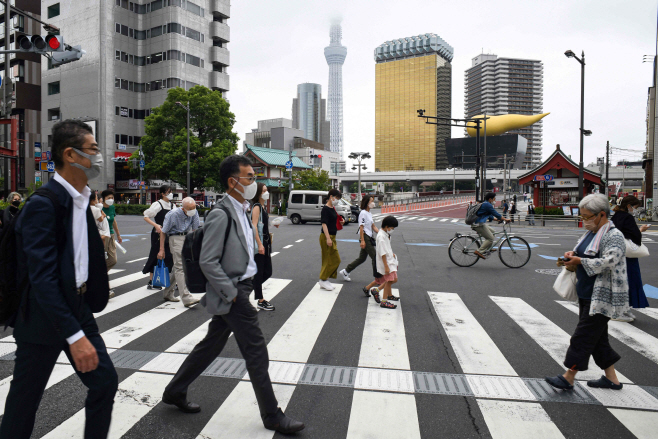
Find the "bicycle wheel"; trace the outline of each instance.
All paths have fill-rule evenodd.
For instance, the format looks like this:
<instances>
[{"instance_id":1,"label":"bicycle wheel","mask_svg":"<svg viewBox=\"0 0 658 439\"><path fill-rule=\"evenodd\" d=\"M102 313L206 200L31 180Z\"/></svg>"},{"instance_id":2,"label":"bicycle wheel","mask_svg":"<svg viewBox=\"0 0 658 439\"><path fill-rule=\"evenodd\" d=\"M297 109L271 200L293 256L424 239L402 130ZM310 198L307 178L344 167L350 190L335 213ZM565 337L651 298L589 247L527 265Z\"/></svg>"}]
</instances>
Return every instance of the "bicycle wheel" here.
<instances>
[{"instance_id":1,"label":"bicycle wheel","mask_svg":"<svg viewBox=\"0 0 658 439\"><path fill-rule=\"evenodd\" d=\"M477 250L476 241L472 236L461 236L452 240L451 244L449 246L449 257L453 263L461 267L468 267L473 265L478 262L479 257L473 253Z\"/></svg>"},{"instance_id":2,"label":"bicycle wheel","mask_svg":"<svg viewBox=\"0 0 658 439\"><path fill-rule=\"evenodd\" d=\"M510 236L501 243L498 249L499 258L503 264L510 268L520 268L527 264L531 256L531 250L529 244L522 238L515 236Z\"/></svg>"}]
</instances>

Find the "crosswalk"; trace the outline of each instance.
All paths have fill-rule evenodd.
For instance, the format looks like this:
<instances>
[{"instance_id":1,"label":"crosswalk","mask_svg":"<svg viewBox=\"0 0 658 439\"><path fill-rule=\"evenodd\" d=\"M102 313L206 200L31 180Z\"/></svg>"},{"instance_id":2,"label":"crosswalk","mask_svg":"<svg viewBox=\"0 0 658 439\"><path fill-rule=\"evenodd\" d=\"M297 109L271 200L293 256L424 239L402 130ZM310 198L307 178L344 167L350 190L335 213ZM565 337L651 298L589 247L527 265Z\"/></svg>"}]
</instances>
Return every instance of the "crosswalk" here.
<instances>
[{"instance_id":1,"label":"crosswalk","mask_svg":"<svg viewBox=\"0 0 658 439\"><path fill-rule=\"evenodd\" d=\"M418 222L427 221L428 223L437 221L442 222L446 222L450 221L452 223L464 224L464 220L456 218L445 218L426 216L417 216L402 214L373 214L373 219L375 222L379 222L383 220L386 216L392 215L398 219L398 221L409 222L409 221Z\"/></svg>"},{"instance_id":2,"label":"crosswalk","mask_svg":"<svg viewBox=\"0 0 658 439\"><path fill-rule=\"evenodd\" d=\"M401 300L396 310L381 309L372 299L362 299L352 320L361 341L356 362L349 364L335 364L330 355L314 356L327 329L339 315L339 298L354 294L354 289L338 283L332 292L300 280L272 278L264 284L264 298L270 300L303 289L307 290L288 312L277 309L282 317L261 322L269 340L270 374L281 409L305 403L300 395L308 389L342 388L350 391L342 427L335 437L362 438L415 438L440 436L422 417L418 398L428 395L445 398L471 398L473 410L479 411L489 435L494 438L565 438L570 424L559 418L553 419L546 405L575 402L599 406L632 437L652 438L658 421L658 388L643 385L642 378L623 368L617 374L625 385L622 391L588 389L583 382L603 374L591 361L589 370L578 375L580 381L571 397L546 387L540 376L521 376L522 359L509 357L485 320L471 309L464 293L432 291L422 292L429 305L423 312L411 304L411 292L392 290ZM102 336L117 367L124 370L115 401L110 438L135 437L135 429L161 405L162 391L195 345L205 337L210 318L199 305L187 309L180 303L160 302L159 291L144 287L145 275L124 271L112 280L118 294L103 311L95 315L100 322L112 322L111 327L101 325ZM237 355L219 358L203 375L211 381L233 383L203 423L191 423L186 437L208 438L272 438L275 434L262 427L255 398L244 363ZM497 327L508 333L523 334L533 341L526 348L551 358L555 373L560 372L570 337L563 324L551 320L544 312L521 298L492 295L487 298L492 310L502 311ZM455 357L454 370L429 371L415 370L413 342L417 329L414 323L418 312L431 313L436 324L421 331L436 333L444 342L447 354ZM658 367L658 339L639 327L627 323L609 322L610 335L649 364ZM49 439L82 437L85 419L82 400L78 411L42 436ZM67 359L62 353L48 383L45 399L66 380L77 380ZM158 334L176 325L187 328L158 351L137 351L130 347L162 342ZM577 306L554 297L555 313L575 326ZM15 350L14 338L6 335L0 339L0 360L10 361ZM639 313L643 324L658 325L658 311L649 308ZM0 379L0 416L3 412L11 376ZM382 422L380 411L388 407L396 422ZM439 350L439 346L426 346L429 351ZM571 407L577 415L579 403ZM227 354L237 354L227 346ZM322 357L326 364L315 364Z\"/></svg>"}]
</instances>

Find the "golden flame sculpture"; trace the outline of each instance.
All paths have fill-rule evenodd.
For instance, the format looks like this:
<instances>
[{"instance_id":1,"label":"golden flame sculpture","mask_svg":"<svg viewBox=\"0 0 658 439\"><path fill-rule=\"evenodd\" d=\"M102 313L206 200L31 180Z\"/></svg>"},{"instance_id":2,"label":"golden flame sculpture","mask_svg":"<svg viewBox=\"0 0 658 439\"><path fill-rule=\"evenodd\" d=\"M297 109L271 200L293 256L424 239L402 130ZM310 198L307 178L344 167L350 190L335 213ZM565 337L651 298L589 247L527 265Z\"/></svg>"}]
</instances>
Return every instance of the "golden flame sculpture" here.
<instances>
[{"instance_id":1,"label":"golden flame sculpture","mask_svg":"<svg viewBox=\"0 0 658 439\"><path fill-rule=\"evenodd\" d=\"M523 128L529 126L539 121L550 113L542 113L544 114L532 115L530 116L526 115L512 114L493 116L488 116L486 123L487 130L486 133L487 136L493 136L502 134L508 131ZM467 122L467 131L470 137L477 137L476 122ZM482 121L480 125L481 129L479 134L484 137L484 121ZM482 115L477 115L472 119L485 117Z\"/></svg>"}]
</instances>

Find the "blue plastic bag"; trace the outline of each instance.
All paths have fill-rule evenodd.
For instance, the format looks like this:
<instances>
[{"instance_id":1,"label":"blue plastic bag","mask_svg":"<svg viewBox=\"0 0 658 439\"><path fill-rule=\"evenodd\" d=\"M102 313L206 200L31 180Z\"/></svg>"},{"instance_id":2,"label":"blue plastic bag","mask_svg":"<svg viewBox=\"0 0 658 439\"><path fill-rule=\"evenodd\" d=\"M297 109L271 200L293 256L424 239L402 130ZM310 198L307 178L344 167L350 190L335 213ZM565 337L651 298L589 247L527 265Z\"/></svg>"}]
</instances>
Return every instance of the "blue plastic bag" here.
<instances>
[{"instance_id":1,"label":"blue plastic bag","mask_svg":"<svg viewBox=\"0 0 658 439\"><path fill-rule=\"evenodd\" d=\"M158 265L155 267L153 276L152 285L155 287L169 288L170 284L170 280L169 271L164 262L164 260L158 260Z\"/></svg>"}]
</instances>

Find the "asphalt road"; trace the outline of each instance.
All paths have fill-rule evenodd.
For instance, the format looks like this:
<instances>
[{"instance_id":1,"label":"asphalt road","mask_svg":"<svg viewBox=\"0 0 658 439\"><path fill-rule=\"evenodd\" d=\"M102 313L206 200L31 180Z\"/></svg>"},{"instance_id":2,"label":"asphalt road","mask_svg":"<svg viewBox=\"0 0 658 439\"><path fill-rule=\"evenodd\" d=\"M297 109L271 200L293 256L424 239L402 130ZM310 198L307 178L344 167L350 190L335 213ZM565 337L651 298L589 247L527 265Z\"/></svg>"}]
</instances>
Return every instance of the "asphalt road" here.
<instances>
[{"instance_id":1,"label":"asphalt road","mask_svg":"<svg viewBox=\"0 0 658 439\"><path fill-rule=\"evenodd\" d=\"M365 298L360 288L372 280L369 260L353 272L351 283L333 280L342 289L330 293L316 288L320 266L319 224L292 225L287 219L274 233L273 279L266 292L277 311L259 313L260 324L268 343L272 363L293 372L271 372L281 407L291 416L303 420L307 426L297 437L320 438L437 438L525 438L529 437L606 438L652 437L658 421L658 318L636 312L637 320L610 334L612 347L623 357L616 365L627 381L622 397L588 393L577 403L555 394L540 398L526 390L545 376L562 373L561 349L576 325L577 315L559 302L560 298L551 288L556 276L538 271L556 269L555 258L572 249L582 229L511 228L514 233L531 243L531 261L521 269L506 268L496 255L465 269L450 262L447 245L455 233L471 233L464 223L404 215L391 243L400 263L398 289L400 308L394 311L374 307L374 300ZM238 377L202 376L189 388L189 398L203 406L200 414L187 415L159 402L162 390L190 348L182 347L210 317L200 305L185 311L180 303L163 307L161 295L144 289L147 279L138 276L149 250L150 227L140 218L121 216L117 218L127 252L121 255L110 277L118 296L107 305L113 309L96 318L107 345L143 358L131 364L114 356L121 383L115 404L112 436L127 438L207 438L280 437L261 429L251 387ZM81 437L85 389L67 365L57 365L62 378L45 390L33 437ZM346 385L305 384L304 365L335 366L334 372L356 373L354 381ZM337 234L342 269L359 254L356 225L349 225ZM652 256L641 260L644 284L658 286L658 234L645 234ZM466 392L423 391L420 378L468 381ZM8 339L0 339L0 353L8 353L0 363L0 399L4 400L13 369ZM220 357L242 359L232 337ZM415 384L405 388L405 380L412 378ZM651 306L658 307L658 299L649 299Z\"/></svg>"}]
</instances>

